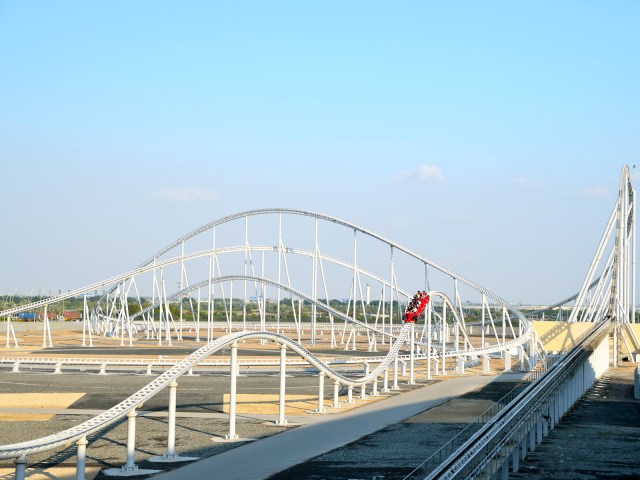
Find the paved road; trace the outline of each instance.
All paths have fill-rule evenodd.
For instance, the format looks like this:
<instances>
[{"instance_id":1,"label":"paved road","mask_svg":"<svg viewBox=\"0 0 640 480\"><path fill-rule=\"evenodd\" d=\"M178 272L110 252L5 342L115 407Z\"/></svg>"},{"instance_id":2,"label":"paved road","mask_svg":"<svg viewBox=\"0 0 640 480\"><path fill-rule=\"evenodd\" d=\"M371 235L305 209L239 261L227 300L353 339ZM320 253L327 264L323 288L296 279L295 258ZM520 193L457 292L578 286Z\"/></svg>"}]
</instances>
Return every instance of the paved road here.
<instances>
[{"instance_id":1,"label":"paved road","mask_svg":"<svg viewBox=\"0 0 640 480\"><path fill-rule=\"evenodd\" d=\"M488 375L456 378L440 382L377 402L362 407L342 414L318 417L318 421L265 439L238 447L220 454L154 477L163 480L178 480L186 478L209 478L212 472L216 472L216 477L228 480L245 480L264 479L276 473L321 454L352 442L368 434L417 414L427 409L445 402L449 399L481 387L495 379Z\"/></svg>"},{"instance_id":2,"label":"paved road","mask_svg":"<svg viewBox=\"0 0 640 480\"><path fill-rule=\"evenodd\" d=\"M73 409L107 410L149 383L155 377L146 375L114 374L103 375L80 373L72 373L57 375L38 373L12 373L0 372L0 392L5 393L23 393L36 394L40 392L85 392L84 396L68 407ZM225 374L210 375L182 376L178 381L177 399L179 411L202 412L221 411L223 394L229 390L229 376ZM238 380L238 393L275 394L279 393L279 375L256 374L242 375ZM287 393L309 395L317 395L318 378L310 375L287 375ZM166 411L168 403L168 390L167 388L145 403L145 409ZM332 393L333 386L327 381L325 396Z\"/></svg>"}]
</instances>

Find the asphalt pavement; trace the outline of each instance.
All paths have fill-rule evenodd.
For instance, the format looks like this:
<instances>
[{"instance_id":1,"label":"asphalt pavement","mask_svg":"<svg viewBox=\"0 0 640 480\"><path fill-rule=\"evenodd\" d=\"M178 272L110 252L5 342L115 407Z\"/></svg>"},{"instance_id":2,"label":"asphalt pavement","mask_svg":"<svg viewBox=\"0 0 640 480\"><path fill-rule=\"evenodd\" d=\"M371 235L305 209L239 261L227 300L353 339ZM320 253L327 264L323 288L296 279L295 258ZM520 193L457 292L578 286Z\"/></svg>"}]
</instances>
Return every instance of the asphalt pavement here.
<instances>
[{"instance_id":1,"label":"asphalt pavement","mask_svg":"<svg viewBox=\"0 0 640 480\"><path fill-rule=\"evenodd\" d=\"M480 388L496 378L489 376L470 376L449 379L417 389L337 415L318 416L318 421L254 442L252 442L154 477L163 480L179 480L187 478L211 478L211 473L215 472L217 478L228 480L252 480L265 479L272 475L323 453L348 444L366 435L417 414L427 409L443 403L449 399Z\"/></svg>"}]
</instances>

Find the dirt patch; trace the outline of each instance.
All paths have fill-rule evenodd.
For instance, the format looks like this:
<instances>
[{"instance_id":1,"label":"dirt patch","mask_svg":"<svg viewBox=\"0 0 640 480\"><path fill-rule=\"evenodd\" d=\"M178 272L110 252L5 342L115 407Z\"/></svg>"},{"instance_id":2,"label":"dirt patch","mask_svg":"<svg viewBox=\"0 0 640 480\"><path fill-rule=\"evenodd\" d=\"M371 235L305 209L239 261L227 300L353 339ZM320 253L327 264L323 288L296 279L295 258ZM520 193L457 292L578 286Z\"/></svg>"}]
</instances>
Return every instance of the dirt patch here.
<instances>
[{"instance_id":1,"label":"dirt patch","mask_svg":"<svg viewBox=\"0 0 640 480\"><path fill-rule=\"evenodd\" d=\"M495 402L490 400L462 399L453 399L443 404L421 413L407 420L406 423L471 423L493 406Z\"/></svg>"},{"instance_id":2,"label":"dirt patch","mask_svg":"<svg viewBox=\"0 0 640 480\"><path fill-rule=\"evenodd\" d=\"M38 408L61 409L67 408L86 394L82 393L70 393L12 393L0 394L0 404L4 408ZM55 416L52 414L8 412L6 413L0 413L0 421L47 421Z\"/></svg>"},{"instance_id":3,"label":"dirt patch","mask_svg":"<svg viewBox=\"0 0 640 480\"><path fill-rule=\"evenodd\" d=\"M279 394L237 394L236 412L239 414L268 414L277 415L279 412ZM286 396L285 411L285 415L303 415L308 412L317 410L318 404L318 397L311 395L288 395ZM367 396L366 399L358 399L351 404L341 403L339 409L331 409L332 401L325 397L323 404L327 413L348 411L352 408L360 407L374 401L377 401L386 397L380 396ZM224 394L223 399L223 413L229 413L229 394Z\"/></svg>"},{"instance_id":4,"label":"dirt patch","mask_svg":"<svg viewBox=\"0 0 640 480\"><path fill-rule=\"evenodd\" d=\"M49 480L53 479L60 480L75 480L76 476L76 471L75 467L51 467L47 468L26 468L26 478L29 480ZM102 469L99 467L87 466L85 470L85 480L93 480ZM12 478L12 476L15 472L15 469L4 468L0 468L0 478Z\"/></svg>"}]
</instances>

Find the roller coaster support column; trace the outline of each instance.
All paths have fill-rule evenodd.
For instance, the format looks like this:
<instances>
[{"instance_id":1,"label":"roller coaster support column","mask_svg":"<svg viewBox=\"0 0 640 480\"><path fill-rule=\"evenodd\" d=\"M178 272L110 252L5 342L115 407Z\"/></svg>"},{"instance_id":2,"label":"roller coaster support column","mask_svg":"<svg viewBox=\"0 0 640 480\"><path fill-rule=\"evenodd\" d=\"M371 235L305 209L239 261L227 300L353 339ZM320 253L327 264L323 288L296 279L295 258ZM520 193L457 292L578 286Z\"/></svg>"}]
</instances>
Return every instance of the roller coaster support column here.
<instances>
[{"instance_id":1,"label":"roller coaster support column","mask_svg":"<svg viewBox=\"0 0 640 480\"><path fill-rule=\"evenodd\" d=\"M408 385L414 385L415 383L414 373L415 355L415 322L411 322L410 339L410 367L409 378Z\"/></svg>"},{"instance_id":2,"label":"roller coaster support column","mask_svg":"<svg viewBox=\"0 0 640 480\"><path fill-rule=\"evenodd\" d=\"M398 382L398 358L397 353L394 359L394 374L392 390L397 390L399 389Z\"/></svg>"},{"instance_id":3,"label":"roller coaster support column","mask_svg":"<svg viewBox=\"0 0 640 480\"><path fill-rule=\"evenodd\" d=\"M236 391L238 371L237 354L238 345L234 342L231 346L230 374L231 378L229 408L229 433L224 437L228 440L232 440L238 438L235 428L236 420Z\"/></svg>"},{"instance_id":4,"label":"roller coaster support column","mask_svg":"<svg viewBox=\"0 0 640 480\"><path fill-rule=\"evenodd\" d=\"M15 470L15 480L25 480L26 469L27 457L23 456L13 461L16 465Z\"/></svg>"},{"instance_id":5,"label":"roller coaster support column","mask_svg":"<svg viewBox=\"0 0 640 480\"><path fill-rule=\"evenodd\" d=\"M86 437L83 436L81 439L76 442L77 448L76 474L76 480L85 480L86 454L86 449L87 443Z\"/></svg>"},{"instance_id":6,"label":"roller coaster support column","mask_svg":"<svg viewBox=\"0 0 640 480\"><path fill-rule=\"evenodd\" d=\"M347 402L348 404L352 404L353 402L353 386L349 385L348 388L347 398Z\"/></svg>"},{"instance_id":7,"label":"roller coaster support column","mask_svg":"<svg viewBox=\"0 0 640 480\"><path fill-rule=\"evenodd\" d=\"M427 368L426 377L427 380L431 380L432 377L431 372L432 349L431 345L432 339L431 323L432 309L432 305L430 301L427 307L427 313L426 317L427 327L427 361L426 370Z\"/></svg>"},{"instance_id":8,"label":"roller coaster support column","mask_svg":"<svg viewBox=\"0 0 640 480\"><path fill-rule=\"evenodd\" d=\"M136 425L136 416L137 418L136 408L134 408L127 414L128 420L127 455L126 464L119 469L115 468L108 469L103 472L108 476L129 476L144 475L158 473L160 470L143 469L139 469L135 462L135 447ZM140 404L138 408L142 405Z\"/></svg>"},{"instance_id":9,"label":"roller coaster support column","mask_svg":"<svg viewBox=\"0 0 640 480\"><path fill-rule=\"evenodd\" d=\"M504 353L504 371L507 372L511 371L511 356L510 352L506 351Z\"/></svg>"},{"instance_id":10,"label":"roller coaster support column","mask_svg":"<svg viewBox=\"0 0 640 480\"><path fill-rule=\"evenodd\" d=\"M316 413L325 413L324 402L324 382L325 376L326 376L324 372L320 372L319 375L319 381L318 402L318 406L316 410Z\"/></svg>"},{"instance_id":11,"label":"roller coaster support column","mask_svg":"<svg viewBox=\"0 0 640 480\"><path fill-rule=\"evenodd\" d=\"M177 382L174 380L169 386L169 400L168 423L168 431L167 450L165 455L149 458L149 461L154 462L163 462L167 463L174 462L180 462L197 460L197 457L186 457L180 456L176 453L175 448L176 413L177 399Z\"/></svg>"},{"instance_id":12,"label":"roller coaster support column","mask_svg":"<svg viewBox=\"0 0 640 480\"><path fill-rule=\"evenodd\" d=\"M176 405L177 401L176 397L177 393L177 382L174 380L169 386L169 401L168 424L168 429L167 452L165 453L165 457L170 458L177 457L175 450L175 434L176 412Z\"/></svg>"},{"instance_id":13,"label":"roller coaster support column","mask_svg":"<svg viewBox=\"0 0 640 480\"><path fill-rule=\"evenodd\" d=\"M286 359L287 349L286 345L281 345L280 350L280 380L279 403L279 417L275 424L282 425L287 423L285 416L285 409L286 375Z\"/></svg>"},{"instance_id":14,"label":"roller coaster support column","mask_svg":"<svg viewBox=\"0 0 640 480\"><path fill-rule=\"evenodd\" d=\"M334 398L332 406L334 408L339 408L340 404L339 401L339 397L340 383L337 381L335 381L334 386L334 393L333 398Z\"/></svg>"},{"instance_id":15,"label":"roller coaster support column","mask_svg":"<svg viewBox=\"0 0 640 480\"><path fill-rule=\"evenodd\" d=\"M383 385L382 392L384 393L388 393L389 391L388 383L389 377L389 372L388 368L385 368L384 372L383 381Z\"/></svg>"},{"instance_id":16,"label":"roller coaster support column","mask_svg":"<svg viewBox=\"0 0 640 480\"><path fill-rule=\"evenodd\" d=\"M137 414L135 410L136 409L132 409L127 416L128 418L128 427L127 450L127 457L126 464L122 468L123 471L133 471L138 469L138 468L134 461L135 449L136 421Z\"/></svg>"}]
</instances>

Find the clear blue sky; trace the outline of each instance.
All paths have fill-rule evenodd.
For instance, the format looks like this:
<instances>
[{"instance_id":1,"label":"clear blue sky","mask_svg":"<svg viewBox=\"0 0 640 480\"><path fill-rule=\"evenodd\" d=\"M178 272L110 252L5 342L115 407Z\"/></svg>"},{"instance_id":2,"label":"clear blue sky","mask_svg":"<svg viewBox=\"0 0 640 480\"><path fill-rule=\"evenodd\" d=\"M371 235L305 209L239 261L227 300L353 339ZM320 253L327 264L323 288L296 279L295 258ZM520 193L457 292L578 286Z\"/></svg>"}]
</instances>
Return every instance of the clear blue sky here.
<instances>
[{"instance_id":1,"label":"clear blue sky","mask_svg":"<svg viewBox=\"0 0 640 480\"><path fill-rule=\"evenodd\" d=\"M41 2L0 0L0 163L2 167L2 219L0 292L72 289L132 268L158 248L199 225L242 209L278 206L316 210L363 224L486 286L513 302L552 302L578 290L615 200L621 166L636 163L640 152L640 28L639 1L438 2L278 2L274 1L192 2Z\"/></svg>"}]
</instances>

